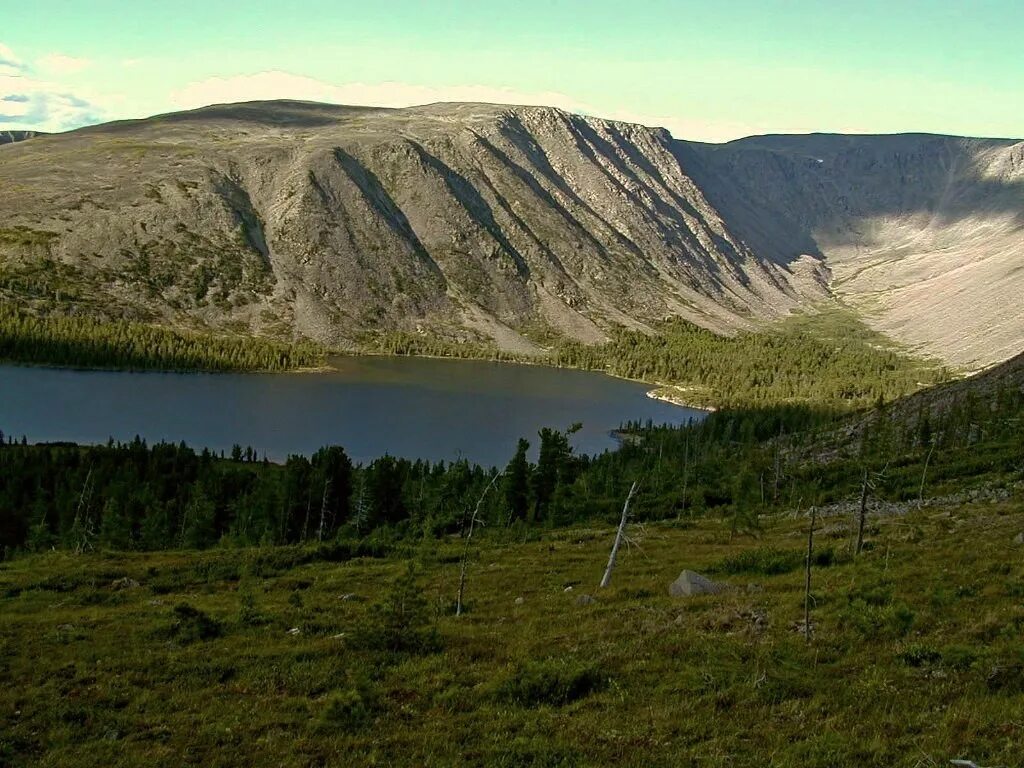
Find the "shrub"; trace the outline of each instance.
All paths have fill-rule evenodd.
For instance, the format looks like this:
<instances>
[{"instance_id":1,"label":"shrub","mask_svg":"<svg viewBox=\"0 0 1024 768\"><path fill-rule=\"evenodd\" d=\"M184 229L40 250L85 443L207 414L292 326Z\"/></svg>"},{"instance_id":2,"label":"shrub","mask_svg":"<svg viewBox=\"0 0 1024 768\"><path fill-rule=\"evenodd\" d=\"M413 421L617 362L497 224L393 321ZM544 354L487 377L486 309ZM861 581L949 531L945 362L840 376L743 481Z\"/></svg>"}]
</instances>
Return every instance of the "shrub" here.
<instances>
[{"instance_id":1,"label":"shrub","mask_svg":"<svg viewBox=\"0 0 1024 768\"><path fill-rule=\"evenodd\" d=\"M241 591L238 615L238 623L244 626L262 626L268 624L270 619L261 612L258 607L253 592L249 589L245 589Z\"/></svg>"},{"instance_id":2,"label":"shrub","mask_svg":"<svg viewBox=\"0 0 1024 768\"><path fill-rule=\"evenodd\" d=\"M416 572L414 564L410 561L405 573L393 582L383 600L372 605L365 620L354 630L352 641L357 647L401 653L431 653L441 649L441 641L427 602L416 583Z\"/></svg>"},{"instance_id":3,"label":"shrub","mask_svg":"<svg viewBox=\"0 0 1024 768\"><path fill-rule=\"evenodd\" d=\"M844 629L852 629L865 638L897 638L906 636L914 625L916 618L915 612L903 603L890 604L878 606L858 598L842 609L839 618L840 627Z\"/></svg>"},{"instance_id":4,"label":"shrub","mask_svg":"<svg viewBox=\"0 0 1024 768\"><path fill-rule=\"evenodd\" d=\"M970 669L979 658L978 652L974 649L962 646L946 646L942 651L943 664L953 670L962 671Z\"/></svg>"},{"instance_id":5,"label":"shrub","mask_svg":"<svg viewBox=\"0 0 1024 768\"><path fill-rule=\"evenodd\" d=\"M349 732L358 730L368 723L372 714L372 708L360 691L355 688L348 688L331 695L320 717L320 726L325 729L345 731Z\"/></svg>"},{"instance_id":6,"label":"shrub","mask_svg":"<svg viewBox=\"0 0 1024 768\"><path fill-rule=\"evenodd\" d=\"M761 548L747 550L726 557L711 569L714 571L729 574L742 574L746 573L768 575L776 575L791 572L803 566L805 557L803 552L798 550L784 550L773 547L759 547Z\"/></svg>"},{"instance_id":7,"label":"shrub","mask_svg":"<svg viewBox=\"0 0 1024 768\"><path fill-rule=\"evenodd\" d=\"M998 663L993 666L986 678L986 685L990 692L1013 696L1024 694L1024 663L1020 660L1012 660Z\"/></svg>"},{"instance_id":8,"label":"shrub","mask_svg":"<svg viewBox=\"0 0 1024 768\"><path fill-rule=\"evenodd\" d=\"M896 656L905 665L915 668L936 665L942 658L942 654L930 646L914 644L907 647Z\"/></svg>"},{"instance_id":9,"label":"shrub","mask_svg":"<svg viewBox=\"0 0 1024 768\"><path fill-rule=\"evenodd\" d=\"M607 684L607 679L594 667L573 662L543 660L519 665L497 685L495 695L498 700L521 706L530 707L542 705L562 706L603 689Z\"/></svg>"},{"instance_id":10,"label":"shrub","mask_svg":"<svg viewBox=\"0 0 1024 768\"><path fill-rule=\"evenodd\" d=\"M213 639L219 637L224 633L221 623L211 617L204 612L186 603L181 603L173 609L173 620L167 632L168 636L182 644Z\"/></svg>"}]
</instances>

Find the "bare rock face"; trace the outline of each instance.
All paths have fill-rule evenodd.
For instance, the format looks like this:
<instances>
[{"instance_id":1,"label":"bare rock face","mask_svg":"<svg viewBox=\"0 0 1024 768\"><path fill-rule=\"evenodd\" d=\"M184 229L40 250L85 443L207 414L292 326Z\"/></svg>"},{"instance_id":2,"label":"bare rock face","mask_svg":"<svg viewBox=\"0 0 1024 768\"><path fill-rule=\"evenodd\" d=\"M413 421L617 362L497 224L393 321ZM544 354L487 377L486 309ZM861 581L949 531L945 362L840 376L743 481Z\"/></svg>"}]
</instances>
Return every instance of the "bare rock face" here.
<instances>
[{"instance_id":1,"label":"bare rock face","mask_svg":"<svg viewBox=\"0 0 1024 768\"><path fill-rule=\"evenodd\" d=\"M865 137L822 136L762 137L717 146L677 141L667 131L570 114L549 108L447 103L392 111L286 101L220 106L35 138L4 146L0 158L0 298L53 308L287 337L301 334L340 347L355 345L366 331L391 329L492 342L505 349L530 352L554 336L597 343L614 324L644 329L668 316L682 317L725 334L837 296L865 311L871 323L899 338L958 363L979 364L1005 358L1024 335L1024 317L1006 297L1022 290L1024 143L923 136Z\"/></svg>"},{"instance_id":2,"label":"bare rock face","mask_svg":"<svg viewBox=\"0 0 1024 768\"><path fill-rule=\"evenodd\" d=\"M914 134L883 136L818 135L753 137L718 146L679 145L692 177L745 243L760 256L785 262L803 253L817 257L828 267L830 293L855 309L875 328L915 348L959 366L978 368L1010 358L1024 347L1024 321L1019 307L1024 283L1024 142Z\"/></svg>"},{"instance_id":3,"label":"bare rock face","mask_svg":"<svg viewBox=\"0 0 1024 768\"><path fill-rule=\"evenodd\" d=\"M30 130L0 130L0 145L8 144L26 140L41 135L45 135L39 132Z\"/></svg>"},{"instance_id":4,"label":"bare rock face","mask_svg":"<svg viewBox=\"0 0 1024 768\"><path fill-rule=\"evenodd\" d=\"M673 597L687 597L697 595L720 593L726 589L726 585L711 581L702 575L690 570L683 570L677 579L668 586L669 594Z\"/></svg>"}]
</instances>

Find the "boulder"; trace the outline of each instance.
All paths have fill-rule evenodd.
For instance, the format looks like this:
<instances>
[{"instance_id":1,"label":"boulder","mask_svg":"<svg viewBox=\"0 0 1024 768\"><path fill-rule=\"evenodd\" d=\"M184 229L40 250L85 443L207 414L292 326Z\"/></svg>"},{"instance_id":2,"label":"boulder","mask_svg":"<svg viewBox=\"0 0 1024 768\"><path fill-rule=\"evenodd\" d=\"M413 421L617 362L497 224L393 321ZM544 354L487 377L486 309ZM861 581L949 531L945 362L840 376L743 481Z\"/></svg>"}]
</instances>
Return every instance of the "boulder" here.
<instances>
[{"instance_id":1,"label":"boulder","mask_svg":"<svg viewBox=\"0 0 1024 768\"><path fill-rule=\"evenodd\" d=\"M683 570L677 579L669 585L669 594L674 597L685 597L704 594L715 594L724 590L726 585L714 582L700 574L690 570Z\"/></svg>"},{"instance_id":2,"label":"boulder","mask_svg":"<svg viewBox=\"0 0 1024 768\"><path fill-rule=\"evenodd\" d=\"M1024 545L1024 532L1016 534L1018 535L1013 540L1015 544L1020 545Z\"/></svg>"},{"instance_id":3,"label":"boulder","mask_svg":"<svg viewBox=\"0 0 1024 768\"><path fill-rule=\"evenodd\" d=\"M590 595L584 594L578 597L576 601L577 605L584 606L594 604L596 601L596 599Z\"/></svg>"}]
</instances>

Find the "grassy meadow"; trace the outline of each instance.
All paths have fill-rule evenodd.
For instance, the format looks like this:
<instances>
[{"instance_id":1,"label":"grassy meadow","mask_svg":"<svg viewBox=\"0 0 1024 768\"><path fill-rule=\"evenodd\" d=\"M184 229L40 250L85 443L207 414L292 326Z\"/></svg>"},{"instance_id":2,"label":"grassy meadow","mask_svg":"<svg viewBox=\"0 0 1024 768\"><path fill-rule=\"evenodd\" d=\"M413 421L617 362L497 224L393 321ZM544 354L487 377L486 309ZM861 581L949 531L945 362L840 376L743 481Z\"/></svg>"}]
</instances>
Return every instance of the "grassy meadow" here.
<instances>
[{"instance_id":1,"label":"grassy meadow","mask_svg":"<svg viewBox=\"0 0 1024 768\"><path fill-rule=\"evenodd\" d=\"M487 531L471 543L464 615L453 615L464 542L455 538L397 547L385 556L343 560L328 548L292 547L120 554L55 552L18 557L0 565L0 766L36 766L450 766L941 766L958 757L987 766L1024 765L1024 546L1013 541L1024 529L1024 499L925 509L869 521L865 552L851 556L851 520L824 518L815 537L811 643L803 635L805 517L765 517L758 535L734 535L722 519L665 522L632 529L638 544L622 551L610 589L597 589L614 532L609 528ZM672 599L666 586L686 567L732 586L722 594Z\"/></svg>"}]
</instances>

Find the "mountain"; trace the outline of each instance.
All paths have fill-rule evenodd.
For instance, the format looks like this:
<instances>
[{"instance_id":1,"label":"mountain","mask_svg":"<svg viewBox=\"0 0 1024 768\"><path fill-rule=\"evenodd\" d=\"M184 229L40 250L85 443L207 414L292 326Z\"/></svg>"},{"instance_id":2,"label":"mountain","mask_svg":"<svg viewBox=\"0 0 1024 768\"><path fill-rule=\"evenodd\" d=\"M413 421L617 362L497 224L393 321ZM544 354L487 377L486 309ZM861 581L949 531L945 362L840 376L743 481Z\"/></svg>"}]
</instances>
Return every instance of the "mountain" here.
<instances>
[{"instance_id":1,"label":"mountain","mask_svg":"<svg viewBox=\"0 0 1024 768\"><path fill-rule=\"evenodd\" d=\"M1024 286L1024 142L932 136L764 136L718 145L675 140L667 131L538 108L459 103L384 109L280 101L226 105L82 129L4 147L0 160L0 296L38 306L280 336L297 333L337 346L356 346L368 330L393 329L491 341L508 350L532 352L556 336L599 342L613 323L646 330L667 316L681 316L723 334L835 300L856 308L870 324L915 348L961 366L983 366L1019 352L1024 338L1024 314L1017 310Z\"/></svg>"},{"instance_id":2,"label":"mountain","mask_svg":"<svg viewBox=\"0 0 1024 768\"><path fill-rule=\"evenodd\" d=\"M848 415L815 436L804 435L793 438L794 455L826 462L842 458L855 458L863 454L865 433L878 429L879 419L888 422L891 428L905 433L918 431L922 418L936 425L947 422L954 409L976 409L964 421L948 428L950 432L969 441L978 439L978 434L992 440L991 424L983 424L986 420L1006 426L1012 425L1019 435L1024 393L1024 352L971 376L928 387L890 403L882 410L862 410Z\"/></svg>"},{"instance_id":3,"label":"mountain","mask_svg":"<svg viewBox=\"0 0 1024 768\"><path fill-rule=\"evenodd\" d=\"M898 422L913 422L923 413L932 418L942 417L955 405L967 401L990 404L997 400L1000 392L1015 391L1024 394L1024 352L1010 359L967 378L947 382L919 391L895 401L888 409L889 417ZM996 411L994 404L988 411ZM854 419L864 418L858 414Z\"/></svg>"},{"instance_id":4,"label":"mountain","mask_svg":"<svg viewBox=\"0 0 1024 768\"><path fill-rule=\"evenodd\" d=\"M807 252L827 264L831 294L856 309L878 330L953 363L973 368L1004 359L1024 349L1024 315L1020 309L1024 286L1024 142L911 134L888 136L827 135L754 137L719 146L685 145L680 156L707 197L751 249L763 257L785 259Z\"/></svg>"}]
</instances>

